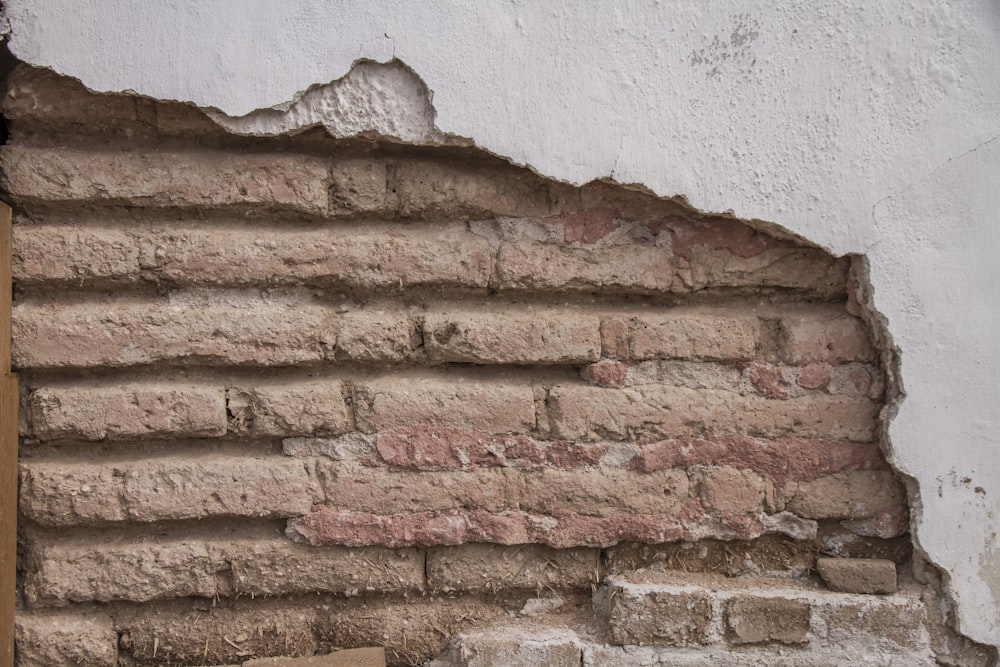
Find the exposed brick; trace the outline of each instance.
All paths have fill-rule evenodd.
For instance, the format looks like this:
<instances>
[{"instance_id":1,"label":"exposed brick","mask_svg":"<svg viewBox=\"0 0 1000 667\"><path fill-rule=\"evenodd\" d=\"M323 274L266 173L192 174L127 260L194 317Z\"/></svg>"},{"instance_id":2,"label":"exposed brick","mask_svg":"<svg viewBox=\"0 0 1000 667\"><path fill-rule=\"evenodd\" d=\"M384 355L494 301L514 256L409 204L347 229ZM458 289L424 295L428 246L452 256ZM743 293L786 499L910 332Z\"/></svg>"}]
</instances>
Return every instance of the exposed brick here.
<instances>
[{"instance_id":1,"label":"exposed brick","mask_svg":"<svg viewBox=\"0 0 1000 667\"><path fill-rule=\"evenodd\" d=\"M608 448L607 444L542 440L523 435L492 435L488 433L432 426L401 428L378 434L376 444L379 456L392 467L415 470L449 470L496 466L527 468L546 466L561 468L573 468L600 463Z\"/></svg>"},{"instance_id":2,"label":"exposed brick","mask_svg":"<svg viewBox=\"0 0 1000 667\"><path fill-rule=\"evenodd\" d=\"M786 503L787 509L803 517L815 519L853 519L869 517L905 505L906 492L890 471L873 471L858 470L841 472L796 484Z\"/></svg>"},{"instance_id":3,"label":"exposed brick","mask_svg":"<svg viewBox=\"0 0 1000 667\"><path fill-rule=\"evenodd\" d=\"M731 641L737 644L754 644L776 642L787 644L800 644L808 641L811 613L810 605L808 601L787 598L779 596L770 597L752 596L738 596L729 601L725 608L726 622Z\"/></svg>"},{"instance_id":4,"label":"exposed brick","mask_svg":"<svg viewBox=\"0 0 1000 667\"><path fill-rule=\"evenodd\" d=\"M509 385L490 382L472 382L464 383L457 379L451 381L436 377L422 378L384 377L354 385L354 404L359 430L367 432L419 425L432 425L482 431L490 433L523 432L533 429L535 424L535 412L533 392L529 385Z\"/></svg>"},{"instance_id":5,"label":"exposed brick","mask_svg":"<svg viewBox=\"0 0 1000 667\"><path fill-rule=\"evenodd\" d=\"M741 393L750 393L751 389L745 381L739 364L705 362L678 360L649 360L628 364L624 380L619 386L624 387L656 383L698 389L718 389Z\"/></svg>"},{"instance_id":6,"label":"exposed brick","mask_svg":"<svg viewBox=\"0 0 1000 667\"><path fill-rule=\"evenodd\" d=\"M420 344L412 321L403 313L370 309L346 313L341 319L336 341L336 356L338 360L348 360L364 362L400 362L409 358Z\"/></svg>"},{"instance_id":7,"label":"exposed brick","mask_svg":"<svg viewBox=\"0 0 1000 667\"><path fill-rule=\"evenodd\" d=\"M867 441L872 439L877 405L865 399L820 395L784 400L773 400L751 395L747 396L728 391L696 390L655 384L625 389L614 389L581 385L556 385L549 392L549 414L553 434L563 438L642 438L698 435L703 433L728 434L739 433L769 437L796 434L800 436Z\"/></svg>"},{"instance_id":8,"label":"exposed brick","mask_svg":"<svg viewBox=\"0 0 1000 667\"><path fill-rule=\"evenodd\" d=\"M5 118L15 121L30 120L32 126L85 125L98 124L104 126L125 122L133 122L137 119L135 97L131 95L102 94L96 95L87 90L78 80L62 76L47 68L33 67L19 63L6 79L2 107Z\"/></svg>"},{"instance_id":9,"label":"exposed brick","mask_svg":"<svg viewBox=\"0 0 1000 667\"><path fill-rule=\"evenodd\" d=\"M831 590L849 593L868 594L888 594L895 593L897 589L896 566L892 560L880 559L822 558L817 558L816 569Z\"/></svg>"},{"instance_id":10,"label":"exposed brick","mask_svg":"<svg viewBox=\"0 0 1000 667\"><path fill-rule=\"evenodd\" d=\"M73 202L155 207L262 207L323 215L328 212L327 169L324 161L302 155L238 153L179 153L127 151L101 152L7 145L0 154L0 185L15 202ZM143 179L134 178L141 172Z\"/></svg>"},{"instance_id":11,"label":"exposed brick","mask_svg":"<svg viewBox=\"0 0 1000 667\"><path fill-rule=\"evenodd\" d=\"M428 356L432 361L501 364L576 363L597 360L602 352L598 317L573 309L538 308L540 309L481 312L477 311L430 313L425 317L424 340Z\"/></svg>"},{"instance_id":12,"label":"exposed brick","mask_svg":"<svg viewBox=\"0 0 1000 667\"><path fill-rule=\"evenodd\" d=\"M839 363L846 361L875 361L875 355L864 324L861 320L844 314L829 314L824 311L815 314L795 315L784 315L781 319L782 356L786 362L799 364L819 362Z\"/></svg>"},{"instance_id":13,"label":"exposed brick","mask_svg":"<svg viewBox=\"0 0 1000 667\"><path fill-rule=\"evenodd\" d=\"M654 293L671 291L674 270L669 257L663 249L645 245L616 246L590 249L570 248L538 243L523 242L516 244L502 244L498 252L494 285L501 290L546 290L562 292L571 291L618 293Z\"/></svg>"},{"instance_id":14,"label":"exposed brick","mask_svg":"<svg viewBox=\"0 0 1000 667\"><path fill-rule=\"evenodd\" d=\"M644 590L638 587L619 587L612 589L609 622L609 643L621 645L632 644L662 646L684 646L708 644L713 612L711 596L705 591L688 591Z\"/></svg>"},{"instance_id":15,"label":"exposed brick","mask_svg":"<svg viewBox=\"0 0 1000 667\"><path fill-rule=\"evenodd\" d=\"M498 216L526 217L546 215L552 211L548 189L543 181L526 170L511 168L496 168L456 164L452 162L421 160L403 160L390 165L390 186L398 203L398 214L403 217L445 217L470 218Z\"/></svg>"},{"instance_id":16,"label":"exposed brick","mask_svg":"<svg viewBox=\"0 0 1000 667\"><path fill-rule=\"evenodd\" d=\"M325 457L339 461L343 460L364 461L376 459L375 436L353 432L332 438L321 438L305 437L285 438L282 442L282 450L287 456L306 457Z\"/></svg>"},{"instance_id":17,"label":"exposed brick","mask_svg":"<svg viewBox=\"0 0 1000 667\"><path fill-rule=\"evenodd\" d=\"M91 667L114 667L118 664L117 653L118 637L110 617L92 608L84 611L62 612L42 612L26 613L19 611L15 617L14 638L19 667L77 667L82 664Z\"/></svg>"},{"instance_id":18,"label":"exposed brick","mask_svg":"<svg viewBox=\"0 0 1000 667\"><path fill-rule=\"evenodd\" d=\"M542 629L529 633L522 628L509 630L493 628L488 632L460 635L456 638L457 646L453 649L454 655L452 664L456 667L492 667L502 665L513 667L532 665L544 665L548 667L581 667L581 644L575 633L566 629Z\"/></svg>"},{"instance_id":19,"label":"exposed brick","mask_svg":"<svg viewBox=\"0 0 1000 667\"><path fill-rule=\"evenodd\" d=\"M14 278L19 284L28 285L49 282L72 283L76 286L107 282L134 283L140 281L140 262L141 248L130 236L118 230L76 225L46 225L32 224L18 217L13 228L13 245L12 268Z\"/></svg>"},{"instance_id":20,"label":"exposed brick","mask_svg":"<svg viewBox=\"0 0 1000 667\"><path fill-rule=\"evenodd\" d=\"M22 368L87 367L119 367L167 361L233 365L289 365L322 361L333 344L337 319L328 307L302 300L275 300L251 294L237 296L222 303L195 303L106 299L69 304L52 301L32 300L18 304L13 310L14 362Z\"/></svg>"},{"instance_id":21,"label":"exposed brick","mask_svg":"<svg viewBox=\"0 0 1000 667\"><path fill-rule=\"evenodd\" d=\"M749 257L743 257L727 250L704 247L694 247L691 251L690 269L692 290L723 287L778 287L805 291L830 299L846 294L846 280L849 263L847 258L834 258L822 250L793 247L768 249Z\"/></svg>"},{"instance_id":22,"label":"exposed brick","mask_svg":"<svg viewBox=\"0 0 1000 667\"><path fill-rule=\"evenodd\" d=\"M387 168L385 162L381 160L353 159L355 160L336 160L330 170L330 190L331 212L339 215L385 213L389 204L387 196Z\"/></svg>"},{"instance_id":23,"label":"exposed brick","mask_svg":"<svg viewBox=\"0 0 1000 667\"><path fill-rule=\"evenodd\" d=\"M375 547L370 548L318 547L293 543L285 539L268 540L246 540L218 545L218 559L228 562L231 568L233 592L242 595L286 595L292 593L310 593L316 591L353 594L376 591L418 591L424 588L424 554L414 549L393 550Z\"/></svg>"},{"instance_id":24,"label":"exposed brick","mask_svg":"<svg viewBox=\"0 0 1000 667\"><path fill-rule=\"evenodd\" d=\"M512 502L512 508L543 515L573 512L585 515L607 517L619 514L655 515L676 516L689 499L689 484L687 475L681 470L661 470L650 474L627 469L598 467L567 471L544 468L508 476L508 492Z\"/></svg>"},{"instance_id":25,"label":"exposed brick","mask_svg":"<svg viewBox=\"0 0 1000 667\"><path fill-rule=\"evenodd\" d=\"M350 411L344 400L344 384L338 380L315 379L303 381L261 382L250 388L231 388L227 391L229 412L232 416L234 430L246 429L255 435L284 437L297 436L336 436L353 430L353 423Z\"/></svg>"},{"instance_id":26,"label":"exposed brick","mask_svg":"<svg viewBox=\"0 0 1000 667\"><path fill-rule=\"evenodd\" d=\"M202 518L212 516L281 518L308 513L313 503L313 486L304 464L296 459L207 456L189 458L157 458L116 464L34 461L22 465L21 510L31 519L43 525L78 525L130 520L140 522Z\"/></svg>"},{"instance_id":27,"label":"exposed brick","mask_svg":"<svg viewBox=\"0 0 1000 667\"><path fill-rule=\"evenodd\" d=\"M753 359L757 345L759 324L756 315L721 312L679 309L675 312L667 312L659 316L644 316L632 319L629 324L629 346L631 359L681 358L688 359L748 360Z\"/></svg>"},{"instance_id":28,"label":"exposed brick","mask_svg":"<svg viewBox=\"0 0 1000 667\"><path fill-rule=\"evenodd\" d=\"M213 560L205 543L197 540L61 539L47 538L31 539L29 566L25 586L25 597L32 605L61 606L71 602L127 600L141 602L171 597L199 596L209 598L217 594L216 578L217 564Z\"/></svg>"},{"instance_id":29,"label":"exposed brick","mask_svg":"<svg viewBox=\"0 0 1000 667\"><path fill-rule=\"evenodd\" d=\"M385 648L367 648L344 649L321 655L291 658L285 657L274 657L253 659L243 663L241 667L385 667L386 663Z\"/></svg>"},{"instance_id":30,"label":"exposed brick","mask_svg":"<svg viewBox=\"0 0 1000 667\"><path fill-rule=\"evenodd\" d=\"M824 613L829 639L835 641L851 640L864 635L890 641L903 648L910 649L924 648L928 646L927 611L920 599L913 595L905 596L900 595L861 597L844 594L831 599L832 604L824 605Z\"/></svg>"},{"instance_id":31,"label":"exposed brick","mask_svg":"<svg viewBox=\"0 0 1000 667\"><path fill-rule=\"evenodd\" d=\"M641 446L635 466L643 470L709 465L730 466L754 471L780 486L789 481L804 481L851 469L884 468L885 464L875 443L859 443L840 441L807 439L793 436L774 439L765 439L742 436L713 436L704 438L694 437L663 440Z\"/></svg>"},{"instance_id":32,"label":"exposed brick","mask_svg":"<svg viewBox=\"0 0 1000 667\"><path fill-rule=\"evenodd\" d=\"M600 552L596 549L558 549L537 545L506 546L491 544L466 544L458 547L442 547L429 550L427 554L427 581L430 588L442 591L494 591L515 588L534 590L545 588L588 588L600 579Z\"/></svg>"},{"instance_id":33,"label":"exposed brick","mask_svg":"<svg viewBox=\"0 0 1000 667\"><path fill-rule=\"evenodd\" d=\"M723 514L755 514L764 510L769 498L773 497L773 490L769 491L766 480L754 472L723 465L717 466L700 467L691 472L692 482L696 484L698 496L704 508L709 512Z\"/></svg>"},{"instance_id":34,"label":"exposed brick","mask_svg":"<svg viewBox=\"0 0 1000 667\"><path fill-rule=\"evenodd\" d=\"M137 437L188 436L218 436L227 432L225 392L220 388L189 385L158 383L154 384L94 385L89 386L54 384L40 387L31 393L29 405L33 434L40 439L76 438L88 440L119 439Z\"/></svg>"}]
</instances>

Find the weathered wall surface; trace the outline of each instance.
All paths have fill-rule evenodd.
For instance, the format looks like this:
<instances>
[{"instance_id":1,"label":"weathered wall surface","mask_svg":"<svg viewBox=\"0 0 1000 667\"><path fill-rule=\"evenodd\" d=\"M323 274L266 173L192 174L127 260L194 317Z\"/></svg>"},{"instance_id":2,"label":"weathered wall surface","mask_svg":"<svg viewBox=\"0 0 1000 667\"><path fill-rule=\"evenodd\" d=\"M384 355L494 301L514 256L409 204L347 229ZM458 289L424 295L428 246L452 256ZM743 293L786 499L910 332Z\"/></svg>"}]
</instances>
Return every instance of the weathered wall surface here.
<instances>
[{"instance_id":1,"label":"weathered wall surface","mask_svg":"<svg viewBox=\"0 0 1000 667\"><path fill-rule=\"evenodd\" d=\"M917 480L921 492L915 518L918 545L950 575L961 629L981 641L996 643L1000 630L997 518L1000 507L1000 463L997 447L1000 362L993 341L999 323L994 294L1000 278L996 262L1000 166L1000 45L997 4L983 0L952 4L839 2L833 5L724 2L630 7L626 2L599 14L571 4L501 2L470 9L442 3L398 8L392 3L365 3L346 8L319 2L262 3L249 12L243 2L204 5L14 0L6 3L13 52L23 60L75 76L97 90L133 89L160 98L188 100L235 115L286 102L311 85L340 78L357 58L400 59L417 71L432 92L437 126L555 178L580 183L603 176L646 185L660 195L684 194L697 208L776 222L839 253L862 252L869 257L876 304L902 353L902 376L907 396L890 428L894 464ZM395 131L409 139L426 131L426 110L398 100L393 105L416 118ZM378 95L355 103L381 105Z\"/></svg>"}]
</instances>

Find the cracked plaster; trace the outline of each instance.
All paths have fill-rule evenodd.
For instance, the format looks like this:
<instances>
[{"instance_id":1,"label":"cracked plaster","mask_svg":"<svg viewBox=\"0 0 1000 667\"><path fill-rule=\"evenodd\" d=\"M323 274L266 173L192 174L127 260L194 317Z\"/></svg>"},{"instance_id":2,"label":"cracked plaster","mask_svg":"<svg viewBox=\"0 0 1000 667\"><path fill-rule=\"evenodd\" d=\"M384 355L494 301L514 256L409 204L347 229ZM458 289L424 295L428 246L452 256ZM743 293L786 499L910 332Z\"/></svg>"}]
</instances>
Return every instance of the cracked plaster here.
<instances>
[{"instance_id":1,"label":"cracked plaster","mask_svg":"<svg viewBox=\"0 0 1000 667\"><path fill-rule=\"evenodd\" d=\"M7 0L11 50L21 60L78 78L95 91L130 91L214 109L216 121L236 133L272 134L320 123L338 137L365 131L417 143L460 137L550 177L578 184L610 175L622 183L639 183L664 196L683 195L699 209L776 223L835 252L867 254L875 302L900 353L905 398L889 428L893 463L920 486L915 516L917 543L945 571L962 632L979 641L1000 647L997 557L1000 516L1000 359L995 342L1000 316L996 295L1000 287L1000 79L1000 6L988 0L868 2L841 0L831 4L685 0L637 5L619 0L597 11L586 2L394 3L384 0L348 5L311 0L276 3L217 0L211 3L44 0ZM389 62L396 58L407 66L388 69L357 61Z\"/></svg>"}]
</instances>

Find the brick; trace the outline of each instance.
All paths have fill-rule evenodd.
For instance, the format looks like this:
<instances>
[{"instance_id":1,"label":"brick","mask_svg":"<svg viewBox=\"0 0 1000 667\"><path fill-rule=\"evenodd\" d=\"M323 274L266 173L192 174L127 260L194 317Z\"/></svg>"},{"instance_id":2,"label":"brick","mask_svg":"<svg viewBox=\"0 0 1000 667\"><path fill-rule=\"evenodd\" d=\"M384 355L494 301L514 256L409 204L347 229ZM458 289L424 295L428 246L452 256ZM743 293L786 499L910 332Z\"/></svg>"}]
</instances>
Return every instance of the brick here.
<instances>
[{"instance_id":1,"label":"brick","mask_svg":"<svg viewBox=\"0 0 1000 667\"><path fill-rule=\"evenodd\" d=\"M499 512L510 508L510 500L508 471L500 468L479 469L467 472L441 472L395 473L382 469L352 466L338 463L320 463L320 470L323 475L327 506L382 515L389 515L413 512L444 511L464 508Z\"/></svg>"},{"instance_id":2,"label":"brick","mask_svg":"<svg viewBox=\"0 0 1000 667\"><path fill-rule=\"evenodd\" d=\"M443 378L385 377L354 385L354 403L359 431L370 432L420 425L432 425L483 431L489 433L522 432L533 430L535 423L534 395L529 385L509 385L490 382L463 383L459 380L449 381Z\"/></svg>"},{"instance_id":3,"label":"brick","mask_svg":"<svg viewBox=\"0 0 1000 667\"><path fill-rule=\"evenodd\" d=\"M785 315L781 317L780 334L782 349L781 354L785 362L798 364L820 362L840 363L847 361L875 361L876 357L863 322L856 318L847 315L829 314L821 311L810 315Z\"/></svg>"},{"instance_id":4,"label":"brick","mask_svg":"<svg viewBox=\"0 0 1000 667\"><path fill-rule=\"evenodd\" d=\"M524 242L515 244L502 244L498 250L494 286L500 290L529 290L567 292L587 292L651 294L671 291L674 269L670 258L663 249L645 245L614 246L589 249L564 247L541 243Z\"/></svg>"},{"instance_id":5,"label":"brick","mask_svg":"<svg viewBox=\"0 0 1000 667\"><path fill-rule=\"evenodd\" d=\"M112 281L120 283L135 283L141 280L140 263L141 249L132 237L119 230L69 224L55 225L31 224L19 218L13 228L13 245L12 268L14 278L19 284L30 285L48 282L72 283L77 286L100 284Z\"/></svg>"},{"instance_id":6,"label":"brick","mask_svg":"<svg viewBox=\"0 0 1000 667\"><path fill-rule=\"evenodd\" d=\"M866 636L891 642L904 649L927 649L930 643L927 625L927 611L922 601L915 595L898 595L859 597L855 595L843 594L831 598L829 603L821 606L826 622L829 641L845 641L855 639L859 636Z\"/></svg>"},{"instance_id":7,"label":"brick","mask_svg":"<svg viewBox=\"0 0 1000 667\"><path fill-rule=\"evenodd\" d=\"M491 364L535 364L578 363L598 360L601 352L600 327L598 318L575 309L537 308L539 309L482 312L478 311L430 313L425 316L424 342L429 360L440 362L457 362Z\"/></svg>"},{"instance_id":8,"label":"brick","mask_svg":"<svg viewBox=\"0 0 1000 667\"><path fill-rule=\"evenodd\" d=\"M629 342L630 358L638 360L679 358L684 359L745 360L753 359L758 342L759 323L756 315L680 309L676 312L667 312L657 316L645 316L632 318L629 323Z\"/></svg>"},{"instance_id":9,"label":"brick","mask_svg":"<svg viewBox=\"0 0 1000 667\"><path fill-rule=\"evenodd\" d=\"M645 590L638 586L612 587L609 621L609 643L619 645L685 646L702 645L708 643L713 614L711 596L706 592L694 590L690 591Z\"/></svg>"},{"instance_id":10,"label":"brick","mask_svg":"<svg viewBox=\"0 0 1000 667\"><path fill-rule=\"evenodd\" d=\"M651 360L627 364L625 375L619 387L627 387L648 384L661 384L698 389L718 389L741 393L750 392L739 366L735 364L678 360Z\"/></svg>"},{"instance_id":11,"label":"brick","mask_svg":"<svg viewBox=\"0 0 1000 667\"><path fill-rule=\"evenodd\" d=\"M393 550L375 547L371 548L319 547L293 543L285 539L247 540L219 544L217 559L227 561L231 568L233 594L242 595L263 595L268 596L318 592L354 594L376 592L422 591L424 587L424 554L414 549Z\"/></svg>"},{"instance_id":12,"label":"brick","mask_svg":"<svg viewBox=\"0 0 1000 667\"><path fill-rule=\"evenodd\" d=\"M211 598L217 594L216 573L219 568L213 560L205 543L197 540L61 539L39 538L31 540L29 566L25 586L25 597L32 606L63 606L72 602L108 602L121 600L143 602L165 598L192 596Z\"/></svg>"},{"instance_id":13,"label":"brick","mask_svg":"<svg viewBox=\"0 0 1000 667\"><path fill-rule=\"evenodd\" d=\"M230 388L227 392L229 412L232 416L234 430L246 429L254 435L283 437L302 436L336 436L352 431L354 427L351 413L344 399L344 384L338 380L318 379L304 380L296 381L263 381L250 388Z\"/></svg>"},{"instance_id":14,"label":"brick","mask_svg":"<svg viewBox=\"0 0 1000 667\"><path fill-rule=\"evenodd\" d=\"M791 247L771 248L749 257L743 257L727 250L701 246L692 248L690 261L691 289L695 291L708 288L733 287L787 288L813 293L827 300L845 295L849 258L834 258L823 250Z\"/></svg>"},{"instance_id":15,"label":"brick","mask_svg":"<svg viewBox=\"0 0 1000 667\"><path fill-rule=\"evenodd\" d=\"M457 646L453 649L454 655L451 663L457 667L491 667L501 665L513 667L532 665L544 665L548 667L581 667L581 642L574 631L563 629L538 629L530 633L522 629L504 629L493 628L488 632L459 635L456 639Z\"/></svg>"},{"instance_id":16,"label":"brick","mask_svg":"<svg viewBox=\"0 0 1000 667\"><path fill-rule=\"evenodd\" d=\"M699 499L707 512L719 514L755 514L765 510L766 506L772 504L768 502L769 498L773 499L773 489L769 490L766 480L754 472L723 465L700 467L691 472L691 479L696 486Z\"/></svg>"},{"instance_id":17,"label":"brick","mask_svg":"<svg viewBox=\"0 0 1000 667\"><path fill-rule=\"evenodd\" d=\"M883 559L821 558L816 561L817 571L831 590L848 593L869 594L891 594L897 591L896 567L894 561Z\"/></svg>"},{"instance_id":18,"label":"brick","mask_svg":"<svg viewBox=\"0 0 1000 667\"><path fill-rule=\"evenodd\" d=\"M385 648L363 648L338 650L324 655L293 658L277 657L254 659L243 663L242 667L385 667L386 663Z\"/></svg>"},{"instance_id":19,"label":"brick","mask_svg":"<svg viewBox=\"0 0 1000 667\"><path fill-rule=\"evenodd\" d=\"M814 519L856 519L869 517L906 505L906 492L890 471L855 470L835 473L812 480L797 483L792 489L786 502L786 509L802 517Z\"/></svg>"},{"instance_id":20,"label":"brick","mask_svg":"<svg viewBox=\"0 0 1000 667\"><path fill-rule=\"evenodd\" d=\"M353 160L338 160L333 163L330 172L330 190L331 212L339 215L386 213L389 202L387 198L387 168L384 161L378 160L355 159Z\"/></svg>"},{"instance_id":21,"label":"brick","mask_svg":"<svg viewBox=\"0 0 1000 667\"><path fill-rule=\"evenodd\" d=\"M600 579L600 551L596 549L558 549L537 545L523 545L509 546L490 544L465 544L461 546L430 549L427 554L427 580L429 588L443 592L456 591L495 591L509 589L540 590L544 588L588 588Z\"/></svg>"},{"instance_id":22,"label":"brick","mask_svg":"<svg viewBox=\"0 0 1000 667\"><path fill-rule=\"evenodd\" d=\"M328 213L327 170L325 161L303 155L239 153L180 153L127 151L101 152L7 145L0 154L0 164L3 168L0 185L16 203L57 202L154 207L262 207L315 215Z\"/></svg>"},{"instance_id":23,"label":"brick","mask_svg":"<svg viewBox=\"0 0 1000 667\"><path fill-rule=\"evenodd\" d=\"M118 664L117 651L118 637L110 617L93 609L84 611L62 612L39 612L27 613L19 610L15 617L14 638L19 667L76 667L82 664L91 667L114 667Z\"/></svg>"},{"instance_id":24,"label":"brick","mask_svg":"<svg viewBox=\"0 0 1000 667\"><path fill-rule=\"evenodd\" d=\"M183 297L166 301L142 301L108 298L72 304L32 299L18 304L13 311L14 361L22 368L95 367L122 367L163 362L184 362L211 365L289 365L321 362L333 346L337 318L329 307L297 299L272 299L255 294L241 294L228 299L228 303L185 303Z\"/></svg>"},{"instance_id":25,"label":"brick","mask_svg":"<svg viewBox=\"0 0 1000 667\"><path fill-rule=\"evenodd\" d=\"M304 464L296 459L207 456L199 457L149 459L118 464L33 461L22 466L21 508L25 515L42 525L56 526L96 524L129 520L139 522L204 518L212 516L235 517L282 518L309 513L313 503L313 486Z\"/></svg>"},{"instance_id":26,"label":"brick","mask_svg":"<svg viewBox=\"0 0 1000 667\"><path fill-rule=\"evenodd\" d=\"M730 640L737 644L754 644L776 642L786 644L800 644L808 641L811 613L811 608L807 601L779 597L737 596L726 605L726 624L730 634Z\"/></svg>"},{"instance_id":27,"label":"brick","mask_svg":"<svg viewBox=\"0 0 1000 667\"><path fill-rule=\"evenodd\" d=\"M137 119L135 95L111 94L96 95L88 90L78 80L58 75L52 70L18 64L5 80L5 89L1 104L5 118L15 121L30 121L31 127L71 126L75 129L96 125L104 127L133 122Z\"/></svg>"},{"instance_id":28,"label":"brick","mask_svg":"<svg viewBox=\"0 0 1000 667\"><path fill-rule=\"evenodd\" d=\"M304 457L324 457L339 461L347 460L356 461L374 460L378 455L375 445L375 436L353 432L334 438L317 438L303 437L287 438L282 441L282 450L287 456Z\"/></svg>"},{"instance_id":29,"label":"brick","mask_svg":"<svg viewBox=\"0 0 1000 667\"><path fill-rule=\"evenodd\" d=\"M698 435L703 433L726 434L740 433L768 437L777 437L793 434L808 437L870 441L873 437L877 405L865 399L820 395L784 400L774 400L751 395L747 396L727 391L699 390L653 384L624 389L616 389L579 385L557 385L550 390L548 405L552 431L560 438L628 439Z\"/></svg>"},{"instance_id":30,"label":"brick","mask_svg":"<svg viewBox=\"0 0 1000 667\"><path fill-rule=\"evenodd\" d=\"M115 627L121 638L119 642L122 659L138 665L184 664L193 665L239 664L252 657L286 656L293 657L314 655L318 646L313 630L316 624L317 612L313 605L291 603L279 600L256 601L247 599L231 600L222 598L212 601L179 600L159 603L153 611L145 605L127 605L115 611Z\"/></svg>"},{"instance_id":31,"label":"brick","mask_svg":"<svg viewBox=\"0 0 1000 667\"><path fill-rule=\"evenodd\" d=\"M544 181L526 170L513 168L497 168L441 161L417 160L402 160L390 166L390 187L396 197L398 214L405 218L413 217L480 218L496 216L529 217L545 215L551 212L550 195Z\"/></svg>"},{"instance_id":32,"label":"brick","mask_svg":"<svg viewBox=\"0 0 1000 667\"><path fill-rule=\"evenodd\" d=\"M414 323L404 314L379 310L352 311L342 316L336 341L336 356L338 360L390 363L403 361L409 358L421 345Z\"/></svg>"},{"instance_id":33,"label":"brick","mask_svg":"<svg viewBox=\"0 0 1000 667\"><path fill-rule=\"evenodd\" d=\"M661 470L654 473L643 473L628 469L596 467L577 470L555 470L543 468L508 476L508 491L517 509L538 514L558 514L569 511L584 515L608 517L620 514L661 515L676 516L689 499L689 484L687 475L681 470Z\"/></svg>"},{"instance_id":34,"label":"brick","mask_svg":"<svg viewBox=\"0 0 1000 667\"><path fill-rule=\"evenodd\" d=\"M33 433L38 438L44 440L75 438L86 440L116 440L125 438L218 436L226 433L226 404L223 389L193 385L153 383L147 384L97 385L88 386L55 384L39 387L31 393L28 404Z\"/></svg>"}]
</instances>

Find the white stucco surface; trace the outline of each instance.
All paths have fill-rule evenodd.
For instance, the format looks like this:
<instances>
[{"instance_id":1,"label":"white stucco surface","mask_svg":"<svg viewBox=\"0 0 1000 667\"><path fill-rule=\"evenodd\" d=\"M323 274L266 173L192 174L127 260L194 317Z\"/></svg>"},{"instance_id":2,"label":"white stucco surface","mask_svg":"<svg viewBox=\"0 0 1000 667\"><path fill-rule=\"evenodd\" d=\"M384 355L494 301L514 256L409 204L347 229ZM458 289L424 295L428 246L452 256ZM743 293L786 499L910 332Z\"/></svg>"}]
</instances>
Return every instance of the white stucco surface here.
<instances>
[{"instance_id":1,"label":"white stucco surface","mask_svg":"<svg viewBox=\"0 0 1000 667\"><path fill-rule=\"evenodd\" d=\"M555 178L578 183L609 176L669 196L681 194L700 209L775 222L838 253L867 253L876 303L900 349L906 398L890 428L894 465L920 483L916 521L917 544L948 574L962 633L1000 647L1000 354L996 343L1000 319L1000 4L992 0L959 0L955 2L836 0L781 3L746 0L646 2L527 2L523 0L331 3L325 0L161 2L46 0L6 0L11 49L18 58L80 79L96 91L132 90L155 97L188 101L235 116L273 107L284 109L309 87L342 78L357 59L400 60L416 72L432 93L433 109L424 108L401 79L368 98L344 91L314 92L288 116L266 112L227 122L236 131L268 133L325 115L343 134L377 116L376 126L410 141L436 134L425 114L436 112L436 129L471 139L479 146ZM381 94L399 110L387 113Z\"/></svg>"}]
</instances>

